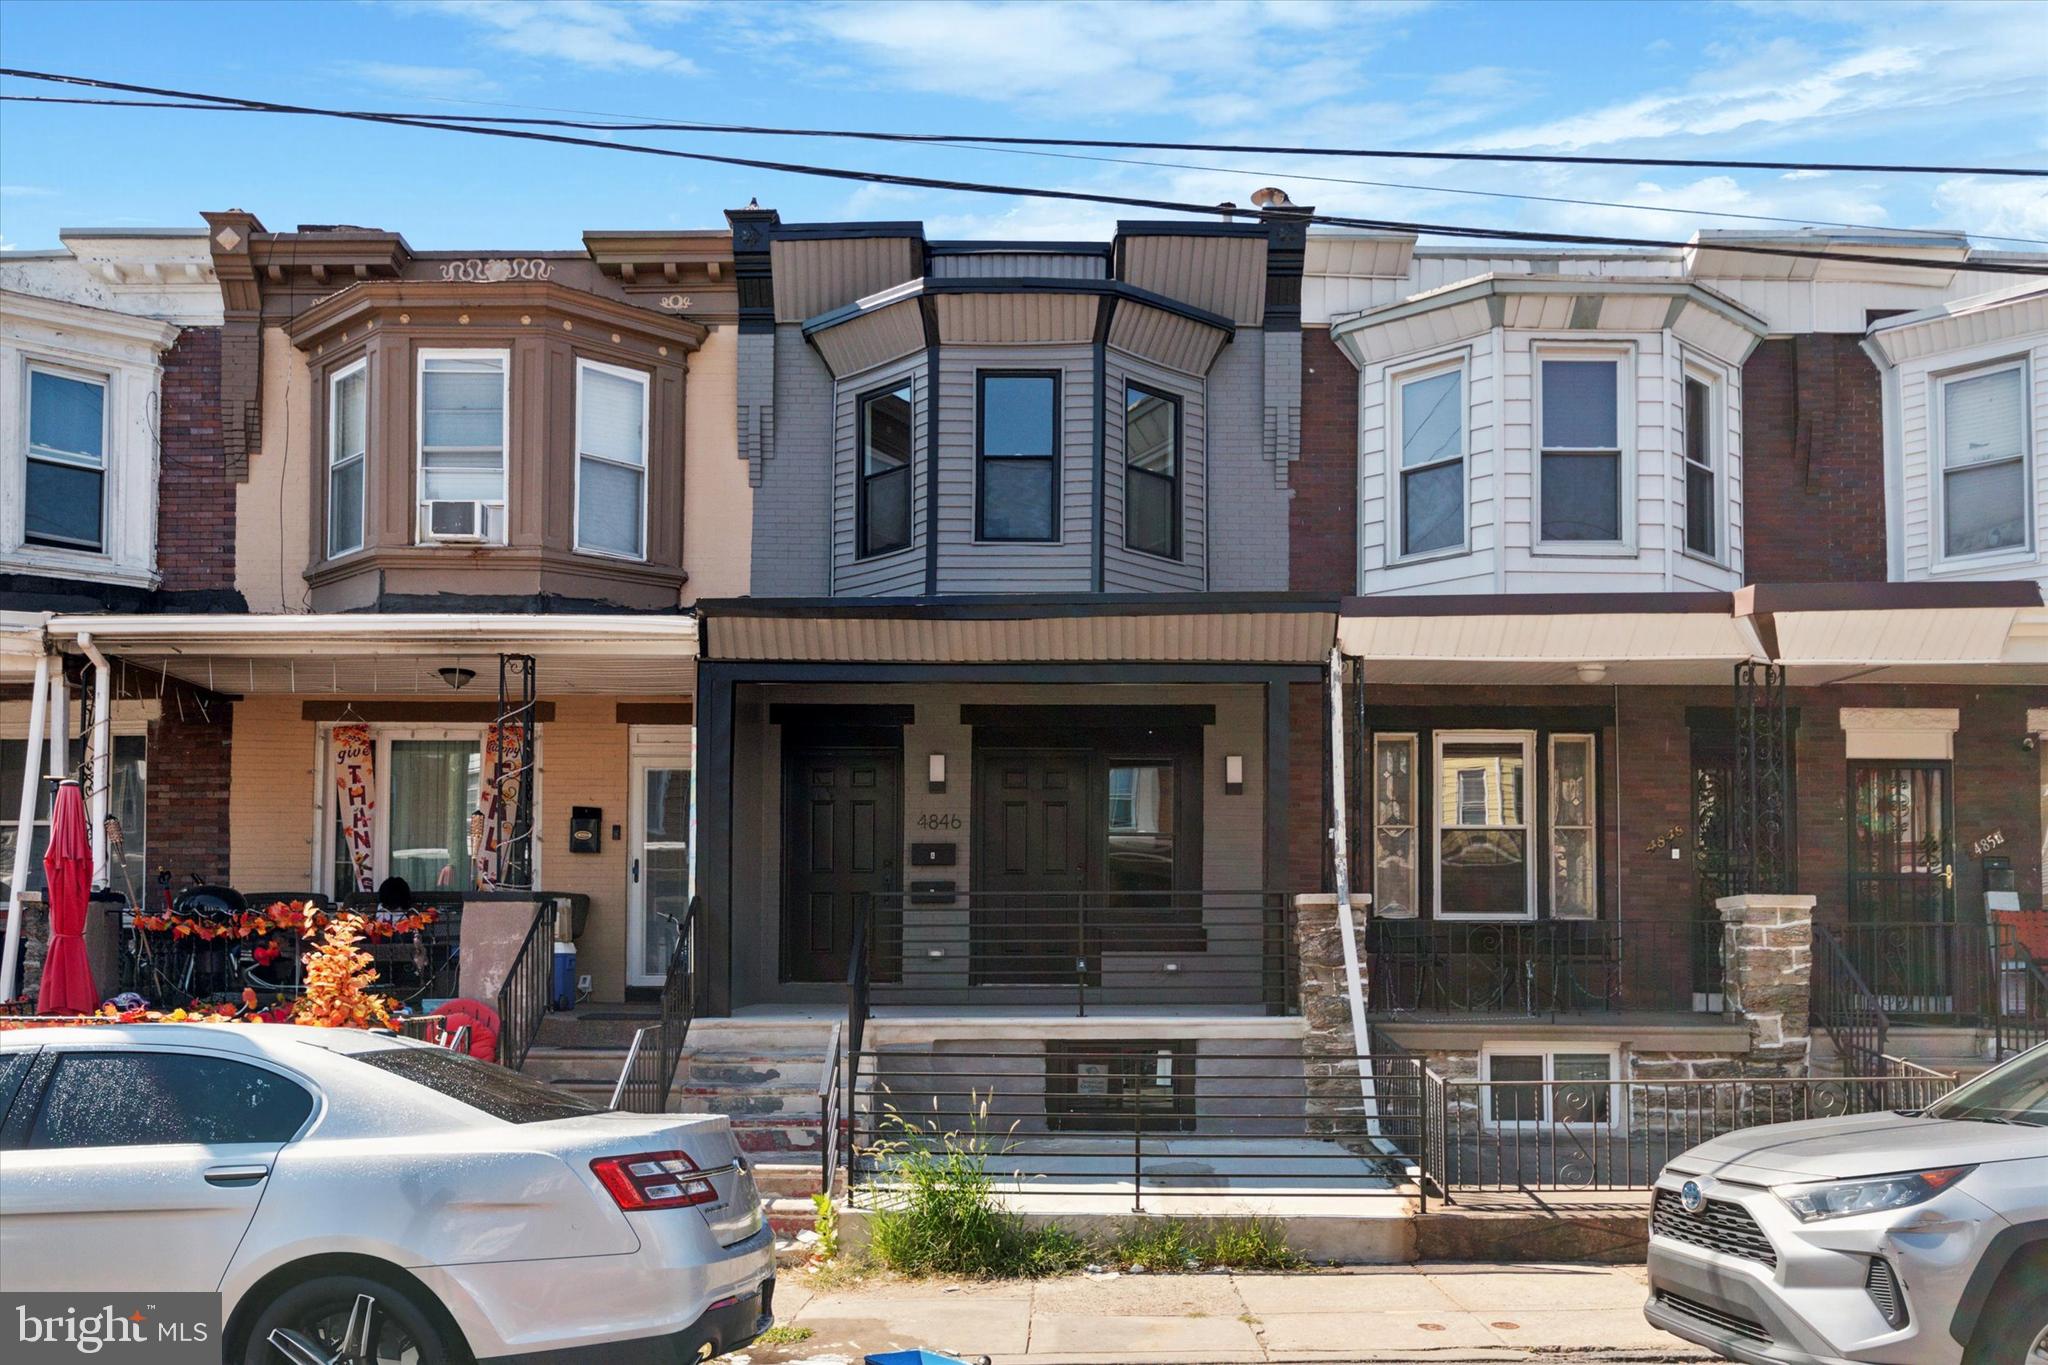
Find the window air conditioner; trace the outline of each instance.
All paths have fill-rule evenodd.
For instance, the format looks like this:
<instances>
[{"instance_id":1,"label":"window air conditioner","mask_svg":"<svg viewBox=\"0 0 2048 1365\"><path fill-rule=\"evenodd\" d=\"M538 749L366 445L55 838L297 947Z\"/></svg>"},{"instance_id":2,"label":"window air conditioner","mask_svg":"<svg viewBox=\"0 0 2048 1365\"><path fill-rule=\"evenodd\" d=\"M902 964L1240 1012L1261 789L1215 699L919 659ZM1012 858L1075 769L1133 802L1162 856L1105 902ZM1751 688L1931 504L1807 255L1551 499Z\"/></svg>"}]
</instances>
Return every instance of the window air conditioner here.
<instances>
[{"instance_id":1,"label":"window air conditioner","mask_svg":"<svg viewBox=\"0 0 2048 1365\"><path fill-rule=\"evenodd\" d=\"M439 542L480 542L486 539L485 508L483 503L472 500L433 500L423 503L426 539Z\"/></svg>"}]
</instances>

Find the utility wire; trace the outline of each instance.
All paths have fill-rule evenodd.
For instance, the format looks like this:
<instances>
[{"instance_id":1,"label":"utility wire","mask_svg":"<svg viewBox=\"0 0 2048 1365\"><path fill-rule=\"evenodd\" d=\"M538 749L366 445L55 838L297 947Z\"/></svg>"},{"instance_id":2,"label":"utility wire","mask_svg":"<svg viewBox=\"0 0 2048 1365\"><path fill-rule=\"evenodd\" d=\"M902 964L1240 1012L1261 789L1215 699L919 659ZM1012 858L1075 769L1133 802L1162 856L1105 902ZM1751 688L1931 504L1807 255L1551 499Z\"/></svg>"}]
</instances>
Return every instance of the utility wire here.
<instances>
[{"instance_id":1,"label":"utility wire","mask_svg":"<svg viewBox=\"0 0 2048 1365\"><path fill-rule=\"evenodd\" d=\"M1229 218L1249 217L1249 212L1234 207L1064 189L1023 187L747 158L511 128L273 102L0 67L0 75L185 100L198 100L239 111L305 115L614 151L863 183L946 191L1115 205ZM1559 244L1686 249L1692 244L1669 239L1473 228L1465 226L1306 213L1297 221L1371 231L1427 234L1485 240L1539 241ZM1749 244L1715 243L1715 249L1734 253L1899 266L1919 264L1888 256ZM1971 262L1972 271L2048 277L2048 267L1999 262ZM1955 269L1952 262L1929 263L1932 268Z\"/></svg>"},{"instance_id":2,"label":"utility wire","mask_svg":"<svg viewBox=\"0 0 2048 1365\"><path fill-rule=\"evenodd\" d=\"M1283 171L1137 158L1067 153L1026 147L990 145L968 140L945 140L923 144L944 148L1115 165L1259 176L1275 179L1564 205L1811 227L1831 227L1870 232L1938 232L1946 229L1918 228L1663 205L1479 189L1471 187L1319 175L1292 169ZM233 112L241 106L174 100L122 100L0 94L0 102ZM379 111L390 117L409 120L443 118L454 122L515 125L538 121L521 118ZM1973 231L1965 234L1975 240L2048 246L2048 239ZM591 121L571 125L596 130L629 130L629 124Z\"/></svg>"}]
</instances>

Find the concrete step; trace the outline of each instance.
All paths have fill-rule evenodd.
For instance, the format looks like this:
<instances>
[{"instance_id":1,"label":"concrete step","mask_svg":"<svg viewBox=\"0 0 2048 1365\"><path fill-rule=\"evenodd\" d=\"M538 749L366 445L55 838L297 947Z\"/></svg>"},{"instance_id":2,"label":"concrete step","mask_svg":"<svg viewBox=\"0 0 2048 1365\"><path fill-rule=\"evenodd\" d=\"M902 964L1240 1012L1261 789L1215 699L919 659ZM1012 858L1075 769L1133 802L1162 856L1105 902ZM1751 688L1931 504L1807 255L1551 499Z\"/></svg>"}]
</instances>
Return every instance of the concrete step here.
<instances>
[{"instance_id":1,"label":"concrete step","mask_svg":"<svg viewBox=\"0 0 2048 1365\"><path fill-rule=\"evenodd\" d=\"M734 1138L742 1150L752 1154L777 1153L812 1156L819 1152L823 1143L820 1126L816 1120L741 1118L732 1123Z\"/></svg>"},{"instance_id":2,"label":"concrete step","mask_svg":"<svg viewBox=\"0 0 2048 1365\"><path fill-rule=\"evenodd\" d=\"M814 1125L821 1120L821 1111L815 1091L800 1087L749 1087L744 1089L678 1084L671 1091L670 1108L681 1112L725 1114L737 1118L789 1118L806 1120Z\"/></svg>"},{"instance_id":3,"label":"concrete step","mask_svg":"<svg viewBox=\"0 0 2048 1365\"><path fill-rule=\"evenodd\" d=\"M536 1047L586 1048L591 1047L628 1047L639 1029L660 1023L659 1010L651 1010L644 1014L626 1007L607 1006L600 1013L625 1017L591 1018L588 1011L551 1013L543 1018L535 1040Z\"/></svg>"},{"instance_id":4,"label":"concrete step","mask_svg":"<svg viewBox=\"0 0 2048 1365\"><path fill-rule=\"evenodd\" d=\"M536 1047L529 1052L521 1071L530 1078L551 1083L564 1080L594 1080L606 1076L615 1082L630 1052L626 1047Z\"/></svg>"},{"instance_id":5,"label":"concrete step","mask_svg":"<svg viewBox=\"0 0 2048 1365\"><path fill-rule=\"evenodd\" d=\"M743 1016L736 1018L708 1018L693 1021L689 1035L690 1048L706 1051L766 1054L782 1052L799 1053L822 1057L828 1045L835 1019L822 1020Z\"/></svg>"},{"instance_id":6,"label":"concrete step","mask_svg":"<svg viewBox=\"0 0 2048 1365\"><path fill-rule=\"evenodd\" d=\"M753 1163L752 1170L756 1184L763 1198L790 1198L807 1200L821 1189L821 1172L817 1159L799 1162L782 1162L764 1161Z\"/></svg>"},{"instance_id":7,"label":"concrete step","mask_svg":"<svg viewBox=\"0 0 2048 1365\"><path fill-rule=\"evenodd\" d=\"M823 1076L825 1067L822 1049L728 1051L691 1046L686 1047L679 1074L693 1085L741 1088L762 1086L780 1089L805 1088L815 1091Z\"/></svg>"}]
</instances>

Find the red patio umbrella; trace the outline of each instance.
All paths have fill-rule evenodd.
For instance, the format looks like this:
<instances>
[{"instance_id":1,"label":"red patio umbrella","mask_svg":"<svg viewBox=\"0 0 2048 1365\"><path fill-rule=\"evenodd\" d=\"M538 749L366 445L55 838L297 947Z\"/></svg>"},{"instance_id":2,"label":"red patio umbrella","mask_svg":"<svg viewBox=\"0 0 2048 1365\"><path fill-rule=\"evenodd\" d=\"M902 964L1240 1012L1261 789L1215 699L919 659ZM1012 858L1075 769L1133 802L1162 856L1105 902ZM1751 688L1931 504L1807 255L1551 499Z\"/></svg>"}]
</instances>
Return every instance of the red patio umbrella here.
<instances>
[{"instance_id":1,"label":"red patio umbrella","mask_svg":"<svg viewBox=\"0 0 2048 1365\"><path fill-rule=\"evenodd\" d=\"M43 860L51 928L37 1005L38 1014L85 1014L97 1009L98 1000L90 970L84 939L92 870L92 857L86 831L86 817L79 783L67 780L59 785L54 804L48 848Z\"/></svg>"}]
</instances>

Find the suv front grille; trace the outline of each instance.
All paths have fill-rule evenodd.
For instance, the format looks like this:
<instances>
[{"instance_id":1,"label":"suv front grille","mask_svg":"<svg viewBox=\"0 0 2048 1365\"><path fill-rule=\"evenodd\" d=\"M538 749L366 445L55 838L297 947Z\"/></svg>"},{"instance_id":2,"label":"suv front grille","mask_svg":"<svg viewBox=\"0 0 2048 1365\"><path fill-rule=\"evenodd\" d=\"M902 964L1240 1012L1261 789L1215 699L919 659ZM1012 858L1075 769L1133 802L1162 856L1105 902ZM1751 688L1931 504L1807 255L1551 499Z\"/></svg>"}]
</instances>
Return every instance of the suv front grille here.
<instances>
[{"instance_id":1,"label":"suv front grille","mask_svg":"<svg viewBox=\"0 0 2048 1365\"><path fill-rule=\"evenodd\" d=\"M1686 1213L1677 1192L1659 1187L1653 1197L1651 1227L1654 1234L1722 1254L1749 1259L1774 1268L1778 1262L1775 1251L1764 1232L1741 1204L1710 1198L1698 1214Z\"/></svg>"},{"instance_id":2,"label":"suv front grille","mask_svg":"<svg viewBox=\"0 0 2048 1365\"><path fill-rule=\"evenodd\" d=\"M1771 1340L1770 1335L1761 1324L1752 1319L1659 1289L1656 1296L1658 1302L1675 1311L1727 1332L1766 1342Z\"/></svg>"}]
</instances>

